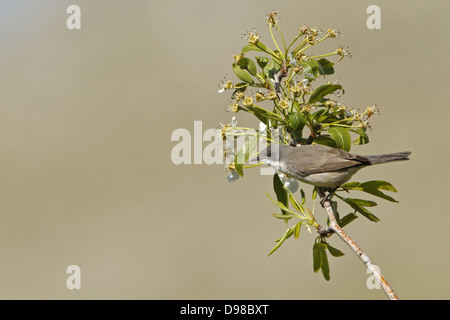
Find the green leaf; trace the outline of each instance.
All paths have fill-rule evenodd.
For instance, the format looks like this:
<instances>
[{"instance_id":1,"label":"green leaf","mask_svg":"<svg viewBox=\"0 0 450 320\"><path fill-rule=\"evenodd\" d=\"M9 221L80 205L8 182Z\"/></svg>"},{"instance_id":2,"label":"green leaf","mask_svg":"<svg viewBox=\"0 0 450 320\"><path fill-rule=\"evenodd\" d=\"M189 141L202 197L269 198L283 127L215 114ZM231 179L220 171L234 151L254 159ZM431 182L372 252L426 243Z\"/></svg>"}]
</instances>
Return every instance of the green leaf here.
<instances>
[{"instance_id":1,"label":"green leaf","mask_svg":"<svg viewBox=\"0 0 450 320\"><path fill-rule=\"evenodd\" d=\"M327 110L325 109L321 109L319 110L313 114L312 115L312 120L319 122L320 121L319 118L320 118L326 114L327 112Z\"/></svg>"},{"instance_id":2,"label":"green leaf","mask_svg":"<svg viewBox=\"0 0 450 320\"><path fill-rule=\"evenodd\" d=\"M374 189L370 189L372 190L362 190L368 193L381 198L389 201L392 202L398 203L399 202L395 199L378 190Z\"/></svg>"},{"instance_id":3,"label":"green leaf","mask_svg":"<svg viewBox=\"0 0 450 320\"><path fill-rule=\"evenodd\" d=\"M250 155L251 154L255 151L258 141L257 137L252 137L247 140L240 149L237 154L235 164L235 169L242 178L243 175L243 167L248 160Z\"/></svg>"},{"instance_id":4,"label":"green leaf","mask_svg":"<svg viewBox=\"0 0 450 320\"><path fill-rule=\"evenodd\" d=\"M355 210L371 221L376 222L380 221L377 217L370 212L366 207L368 202L368 206L372 206L376 205L376 203L371 201L368 201L360 199L342 198L342 200Z\"/></svg>"},{"instance_id":5,"label":"green leaf","mask_svg":"<svg viewBox=\"0 0 450 320\"><path fill-rule=\"evenodd\" d=\"M305 116L301 113L294 111L289 116L287 124L288 128L292 135L295 139L300 140L302 137L302 133L303 129L307 122L307 120Z\"/></svg>"},{"instance_id":6,"label":"green leaf","mask_svg":"<svg viewBox=\"0 0 450 320\"><path fill-rule=\"evenodd\" d=\"M285 205L280 201L274 201L274 204L282 210L282 212L287 212L289 214L294 215L294 212L291 210Z\"/></svg>"},{"instance_id":7,"label":"green leaf","mask_svg":"<svg viewBox=\"0 0 450 320\"><path fill-rule=\"evenodd\" d=\"M267 77L273 79L274 79L274 75L281 69L281 65L277 62L275 60L271 59L263 69L264 73L266 73Z\"/></svg>"},{"instance_id":8,"label":"green leaf","mask_svg":"<svg viewBox=\"0 0 450 320\"><path fill-rule=\"evenodd\" d=\"M318 188L320 187L314 187L313 190L312 195L312 199L314 202L316 198L318 193Z\"/></svg>"},{"instance_id":9,"label":"green leaf","mask_svg":"<svg viewBox=\"0 0 450 320\"><path fill-rule=\"evenodd\" d=\"M288 220L292 218L293 217L295 216L291 214L277 214L273 213L272 215L276 218L284 220Z\"/></svg>"},{"instance_id":10,"label":"green leaf","mask_svg":"<svg viewBox=\"0 0 450 320\"><path fill-rule=\"evenodd\" d=\"M357 215L353 213L349 213L343 217L338 221L340 227L342 228L344 227L354 220L358 218L358 216Z\"/></svg>"},{"instance_id":11,"label":"green leaf","mask_svg":"<svg viewBox=\"0 0 450 320\"><path fill-rule=\"evenodd\" d=\"M300 62L300 64L303 69L305 77L309 79L313 79L319 77L321 74L321 70L319 70L323 67L315 60L306 60L308 61L304 61Z\"/></svg>"},{"instance_id":12,"label":"green leaf","mask_svg":"<svg viewBox=\"0 0 450 320\"><path fill-rule=\"evenodd\" d=\"M252 106L247 108L249 111L255 113L258 117L258 115L262 117L262 118L275 120L279 121L284 122L284 118L281 116L275 113L269 111L265 109L255 105Z\"/></svg>"},{"instance_id":13,"label":"green leaf","mask_svg":"<svg viewBox=\"0 0 450 320\"><path fill-rule=\"evenodd\" d=\"M267 78L267 76L264 72L260 72L256 74L260 77L261 80L262 78L263 82L265 82Z\"/></svg>"},{"instance_id":14,"label":"green leaf","mask_svg":"<svg viewBox=\"0 0 450 320\"><path fill-rule=\"evenodd\" d=\"M296 215L296 213L291 210L281 202L280 201L276 201L271 198L267 192L267 197L278 207L282 210L283 210L292 215Z\"/></svg>"},{"instance_id":15,"label":"green leaf","mask_svg":"<svg viewBox=\"0 0 450 320\"><path fill-rule=\"evenodd\" d=\"M296 239L299 238L301 226L303 222L303 221L304 220L300 221L295 225L294 234L294 236Z\"/></svg>"},{"instance_id":16,"label":"green leaf","mask_svg":"<svg viewBox=\"0 0 450 320\"><path fill-rule=\"evenodd\" d=\"M337 123L340 124L338 123L344 122L339 120L336 113L324 113L318 120L318 122L323 123L327 123L325 124L331 123L329 124L333 123L333 125Z\"/></svg>"},{"instance_id":17,"label":"green leaf","mask_svg":"<svg viewBox=\"0 0 450 320\"><path fill-rule=\"evenodd\" d=\"M348 182L350 183L346 183L341 187L347 190L361 190L361 191L363 190L361 186L361 183L357 182Z\"/></svg>"},{"instance_id":18,"label":"green leaf","mask_svg":"<svg viewBox=\"0 0 450 320\"><path fill-rule=\"evenodd\" d=\"M272 119L270 118L266 118L263 114L256 112L252 110L254 106L253 107L247 108L248 112L254 115L256 118L267 126L268 124L269 119Z\"/></svg>"},{"instance_id":19,"label":"green leaf","mask_svg":"<svg viewBox=\"0 0 450 320\"><path fill-rule=\"evenodd\" d=\"M289 189L285 188L286 192L287 190L289 200L294 208L299 212L305 213L304 212L304 210L302 206L294 197L292 193Z\"/></svg>"},{"instance_id":20,"label":"green leaf","mask_svg":"<svg viewBox=\"0 0 450 320\"><path fill-rule=\"evenodd\" d=\"M351 131L358 134L360 136L352 142L356 145L360 145L367 144L369 141L369 139L365 129L361 128L359 128L355 130L351 129L349 130Z\"/></svg>"},{"instance_id":21,"label":"green leaf","mask_svg":"<svg viewBox=\"0 0 450 320\"><path fill-rule=\"evenodd\" d=\"M356 203L361 206L365 206L370 207L377 206L377 203L373 201L361 199L349 198L347 198L347 200L351 200L352 202Z\"/></svg>"},{"instance_id":22,"label":"green leaf","mask_svg":"<svg viewBox=\"0 0 450 320\"><path fill-rule=\"evenodd\" d=\"M244 54L250 51L264 51L255 45L253 44L248 44L248 45L242 48L241 53L242 54Z\"/></svg>"},{"instance_id":23,"label":"green leaf","mask_svg":"<svg viewBox=\"0 0 450 320\"><path fill-rule=\"evenodd\" d=\"M256 76L257 72L256 65L251 59L247 58L241 58L237 63L241 68L247 70L251 75Z\"/></svg>"},{"instance_id":24,"label":"green leaf","mask_svg":"<svg viewBox=\"0 0 450 320\"><path fill-rule=\"evenodd\" d=\"M378 180L371 180L373 181L368 181L361 184L361 186L363 189L364 190L376 189L380 190L384 190L393 192L397 192L396 188L390 183L386 181Z\"/></svg>"},{"instance_id":25,"label":"green leaf","mask_svg":"<svg viewBox=\"0 0 450 320\"><path fill-rule=\"evenodd\" d=\"M324 58L322 58L317 61L318 63L321 67L321 71L322 75L329 75L334 73L334 69L333 67L334 63L331 62Z\"/></svg>"},{"instance_id":26,"label":"green leaf","mask_svg":"<svg viewBox=\"0 0 450 320\"><path fill-rule=\"evenodd\" d=\"M280 202L285 206L288 207L288 195L278 174L279 173L275 173L273 177L273 185L275 193L276 193L277 199ZM282 209L282 214L286 214L287 213L286 211Z\"/></svg>"},{"instance_id":27,"label":"green leaf","mask_svg":"<svg viewBox=\"0 0 450 320\"><path fill-rule=\"evenodd\" d=\"M322 261L320 248L317 242L315 242L313 246L313 269L316 274L319 270L320 270Z\"/></svg>"},{"instance_id":28,"label":"green leaf","mask_svg":"<svg viewBox=\"0 0 450 320\"><path fill-rule=\"evenodd\" d=\"M328 131L335 142L336 142L337 148L347 151L350 151L351 145L351 138L347 128L337 127L331 127L326 131Z\"/></svg>"},{"instance_id":29,"label":"green leaf","mask_svg":"<svg viewBox=\"0 0 450 320\"><path fill-rule=\"evenodd\" d=\"M309 100L308 103L311 104L321 101L321 99L327 95L332 93L338 90L343 90L343 87L340 85L327 84L319 87L315 89L311 95Z\"/></svg>"},{"instance_id":30,"label":"green leaf","mask_svg":"<svg viewBox=\"0 0 450 320\"><path fill-rule=\"evenodd\" d=\"M300 190L300 191L302 199L302 205L304 205L306 201L305 191L304 193L303 189Z\"/></svg>"},{"instance_id":31,"label":"green leaf","mask_svg":"<svg viewBox=\"0 0 450 320\"><path fill-rule=\"evenodd\" d=\"M327 248L331 255L335 257L339 257L344 255L344 253L338 249L333 247L329 244L327 242Z\"/></svg>"},{"instance_id":32,"label":"green leaf","mask_svg":"<svg viewBox=\"0 0 450 320\"><path fill-rule=\"evenodd\" d=\"M235 63L234 63L232 67L233 70L237 77L241 80L245 82L253 84L254 83L252 78L250 74L239 65Z\"/></svg>"},{"instance_id":33,"label":"green leaf","mask_svg":"<svg viewBox=\"0 0 450 320\"><path fill-rule=\"evenodd\" d=\"M282 245L284 241L294 234L294 232L295 226L290 228L285 232L285 233L282 238L278 240L276 246L272 249L268 255L269 256L274 252Z\"/></svg>"},{"instance_id":34,"label":"green leaf","mask_svg":"<svg viewBox=\"0 0 450 320\"><path fill-rule=\"evenodd\" d=\"M327 146L334 148L337 148L337 145L335 140L329 135L324 135L323 134L316 136L316 138L314 140L315 143Z\"/></svg>"},{"instance_id":35,"label":"green leaf","mask_svg":"<svg viewBox=\"0 0 450 320\"><path fill-rule=\"evenodd\" d=\"M234 88L239 91L241 92L245 91L245 89L250 85L247 83L238 83L234 85Z\"/></svg>"},{"instance_id":36,"label":"green leaf","mask_svg":"<svg viewBox=\"0 0 450 320\"><path fill-rule=\"evenodd\" d=\"M324 277L328 282L330 279L330 272L328 260L326 252L326 245L320 242L319 247L321 259L321 270Z\"/></svg>"},{"instance_id":37,"label":"green leaf","mask_svg":"<svg viewBox=\"0 0 450 320\"><path fill-rule=\"evenodd\" d=\"M261 69L265 69L264 68L267 64L269 62L269 58L263 57L255 57L256 60L258 65L259 65Z\"/></svg>"},{"instance_id":38,"label":"green leaf","mask_svg":"<svg viewBox=\"0 0 450 320\"><path fill-rule=\"evenodd\" d=\"M267 50L267 48L263 43L259 42L258 41L257 45L253 44L250 44L246 46L241 50L241 54L245 54L246 52L253 51L263 51Z\"/></svg>"},{"instance_id":39,"label":"green leaf","mask_svg":"<svg viewBox=\"0 0 450 320\"><path fill-rule=\"evenodd\" d=\"M382 192L379 190L384 190L393 192L397 192L393 185L388 182L380 180L369 181L364 183L354 182L344 184L342 187L348 190L359 190L373 195L384 199L393 202L398 202L398 201Z\"/></svg>"}]
</instances>

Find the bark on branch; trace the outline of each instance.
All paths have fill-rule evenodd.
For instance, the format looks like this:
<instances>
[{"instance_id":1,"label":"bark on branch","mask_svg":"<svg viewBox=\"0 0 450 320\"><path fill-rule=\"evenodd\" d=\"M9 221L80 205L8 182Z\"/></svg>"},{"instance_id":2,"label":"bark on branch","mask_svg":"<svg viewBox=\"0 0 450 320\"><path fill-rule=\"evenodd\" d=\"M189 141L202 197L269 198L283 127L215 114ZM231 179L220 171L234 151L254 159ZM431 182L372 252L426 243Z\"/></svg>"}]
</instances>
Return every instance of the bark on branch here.
<instances>
[{"instance_id":1,"label":"bark on branch","mask_svg":"<svg viewBox=\"0 0 450 320\"><path fill-rule=\"evenodd\" d=\"M333 211L330 200L326 199L323 204L328 216L330 224L327 229L331 230L339 236L355 253L373 275L383 288L390 300L398 300L397 296L393 290L389 285L386 279L381 273L375 266L367 255L356 243L351 237L346 234L340 226L339 226ZM320 193L321 198L324 199L324 193L322 190Z\"/></svg>"}]
</instances>

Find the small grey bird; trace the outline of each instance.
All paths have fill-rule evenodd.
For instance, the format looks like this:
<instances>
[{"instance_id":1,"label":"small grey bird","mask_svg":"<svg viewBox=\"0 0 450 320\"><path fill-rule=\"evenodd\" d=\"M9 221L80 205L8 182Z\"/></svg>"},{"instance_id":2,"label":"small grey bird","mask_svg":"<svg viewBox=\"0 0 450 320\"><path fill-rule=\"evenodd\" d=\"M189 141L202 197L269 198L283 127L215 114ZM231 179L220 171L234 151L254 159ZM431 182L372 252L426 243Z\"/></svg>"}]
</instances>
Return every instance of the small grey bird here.
<instances>
[{"instance_id":1,"label":"small grey bird","mask_svg":"<svg viewBox=\"0 0 450 320\"><path fill-rule=\"evenodd\" d=\"M272 167L278 171L282 172L303 182L309 184L319 187L326 187L335 189L345 183L359 170L367 166L389 162L407 160L411 152L401 152L378 155L358 155L347 152L343 150L320 145L304 145L296 147L281 144L277 145L272 144L272 146L263 150L257 159L261 162Z\"/></svg>"}]
</instances>

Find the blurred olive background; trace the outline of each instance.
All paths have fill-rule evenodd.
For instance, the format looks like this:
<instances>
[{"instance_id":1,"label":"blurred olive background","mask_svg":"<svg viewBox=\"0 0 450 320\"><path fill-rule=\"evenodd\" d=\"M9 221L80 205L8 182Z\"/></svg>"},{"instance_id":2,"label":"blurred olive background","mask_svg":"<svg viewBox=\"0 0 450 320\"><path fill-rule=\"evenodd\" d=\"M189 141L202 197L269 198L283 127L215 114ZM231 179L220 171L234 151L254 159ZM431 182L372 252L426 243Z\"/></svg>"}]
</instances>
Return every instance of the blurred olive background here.
<instances>
[{"instance_id":1,"label":"blurred olive background","mask_svg":"<svg viewBox=\"0 0 450 320\"><path fill-rule=\"evenodd\" d=\"M447 207L450 150L448 140L450 41L448 36L450 3L446 1L380 1L199 1L96 0L92 1L0 0L0 299L386 299L382 290L370 290L365 286L369 275L359 260L335 235L329 242L346 253L343 258L330 257L331 282L312 271L312 244L315 236L303 231L299 239L289 239L273 256L266 256L287 227L270 214L278 211L265 195L272 192L272 177L259 175L259 169L247 170L244 178L230 185L220 165L174 165L171 160L171 132L182 127L193 133L194 120L203 120L203 131L231 121L231 114L223 112L231 93L216 93L224 74L235 80L231 68L232 58L246 43L240 35L255 26L267 46L271 43L264 16L276 8L285 37L292 38L303 24L341 30L343 37L326 42L312 52L329 53L340 45L350 47L352 58L341 61L328 81L339 79L346 91L339 101L359 109L376 103L382 114L371 118L370 145L352 147L353 153L372 154L411 150L411 161L367 168L355 177L356 182L377 179L390 181L400 192L394 196L400 204L379 200L373 211L382 221L375 224L362 217L346 228L382 271L401 299L449 299L449 235L446 230L450 217ZM81 7L81 30L73 31L66 29L67 7L73 3ZM81 290L66 289L66 268L73 263L81 267ZM373 3L381 7L381 30L368 30L366 8ZM238 113L239 125L254 126L258 124L250 115ZM318 208L319 219L324 224L325 214Z\"/></svg>"}]
</instances>

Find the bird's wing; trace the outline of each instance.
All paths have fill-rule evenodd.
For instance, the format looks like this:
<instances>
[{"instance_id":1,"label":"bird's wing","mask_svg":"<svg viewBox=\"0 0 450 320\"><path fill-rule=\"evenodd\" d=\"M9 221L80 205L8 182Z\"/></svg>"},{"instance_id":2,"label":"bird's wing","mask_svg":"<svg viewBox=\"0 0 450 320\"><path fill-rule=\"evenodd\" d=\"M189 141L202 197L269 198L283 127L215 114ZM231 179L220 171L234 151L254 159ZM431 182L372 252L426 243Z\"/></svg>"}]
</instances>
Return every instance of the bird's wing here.
<instances>
[{"instance_id":1,"label":"bird's wing","mask_svg":"<svg viewBox=\"0 0 450 320\"><path fill-rule=\"evenodd\" d=\"M317 173L330 172L361 165L370 165L370 161L366 158L358 155L352 154L343 150L319 145L307 145L288 149L290 154L288 157L289 160L288 167L295 172L301 175L307 175Z\"/></svg>"}]
</instances>

